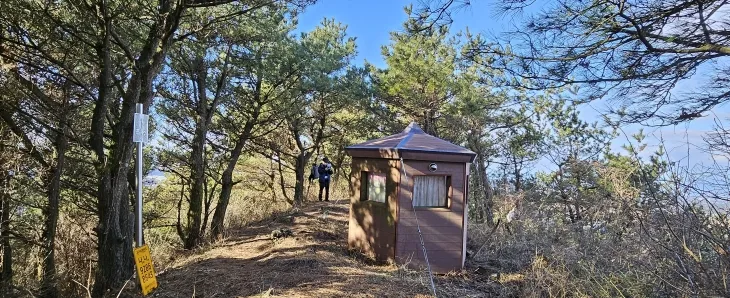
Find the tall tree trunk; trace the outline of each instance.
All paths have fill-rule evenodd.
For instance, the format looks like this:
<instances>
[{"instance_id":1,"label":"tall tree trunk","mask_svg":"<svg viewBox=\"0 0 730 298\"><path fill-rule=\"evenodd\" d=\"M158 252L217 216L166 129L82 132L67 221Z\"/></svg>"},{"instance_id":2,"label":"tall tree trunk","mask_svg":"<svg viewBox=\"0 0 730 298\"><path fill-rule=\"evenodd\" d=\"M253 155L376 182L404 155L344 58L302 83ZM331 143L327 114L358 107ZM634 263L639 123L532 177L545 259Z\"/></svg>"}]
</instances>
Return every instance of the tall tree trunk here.
<instances>
[{"instance_id":1,"label":"tall tree trunk","mask_svg":"<svg viewBox=\"0 0 730 298\"><path fill-rule=\"evenodd\" d=\"M106 156L104 129L107 108L98 105L105 106L109 104L111 81L111 63L109 55L110 47L110 33L106 32L104 40L104 47L98 50L103 62L99 82L100 86L99 97L92 121L92 136L89 143L97 156L97 167L99 174L97 206L99 221L97 228L98 269L96 273L94 287L92 291L92 297L101 297L110 295L123 286L124 282L132 276L133 270L133 260L131 255L133 239L134 220L130 211L128 182L127 177L132 156L131 129L135 104L142 86L141 78L137 75L133 76L124 99L120 120L113 129L113 147ZM111 28L111 23L108 19L106 26Z\"/></svg>"},{"instance_id":2,"label":"tall tree trunk","mask_svg":"<svg viewBox=\"0 0 730 298\"><path fill-rule=\"evenodd\" d=\"M206 177L205 198L203 217L201 231L201 235L205 235L207 229L207 225L209 221L209 218L211 214L210 209L215 191L216 187L215 183L212 188L208 190L207 183L207 179Z\"/></svg>"},{"instance_id":3,"label":"tall tree trunk","mask_svg":"<svg viewBox=\"0 0 730 298\"><path fill-rule=\"evenodd\" d=\"M279 179L279 183L282 194L285 200L291 205L295 205L295 203L293 199L289 198L288 194L287 193L287 187L285 179L284 172L282 165L282 162L280 158L282 156L281 152L276 152L277 156L279 159L277 162L277 167Z\"/></svg>"},{"instance_id":4,"label":"tall tree trunk","mask_svg":"<svg viewBox=\"0 0 730 298\"><path fill-rule=\"evenodd\" d=\"M99 213L99 224L97 228L98 240L98 261L99 267L96 274L94 288L92 292L92 297L102 297L115 294L132 275L134 267L132 255L134 228L134 216L131 211L127 175L132 154L132 146L119 146L122 152L112 152L110 159L115 160L116 166L112 166L102 173L99 185L99 199L97 208ZM121 154L122 158L116 157Z\"/></svg>"},{"instance_id":5,"label":"tall tree trunk","mask_svg":"<svg viewBox=\"0 0 730 298\"><path fill-rule=\"evenodd\" d=\"M296 178L294 194L294 202L296 206L301 206L304 200L304 190L305 174L310 154L306 151L301 151L297 157L295 163L295 176Z\"/></svg>"},{"instance_id":6,"label":"tall tree trunk","mask_svg":"<svg viewBox=\"0 0 730 298\"><path fill-rule=\"evenodd\" d=\"M3 169L3 173L0 173L0 179L4 186L2 192L0 192L0 207L1 211L0 220L0 240L2 247L2 272L0 275L0 293L10 293L12 286L13 288L12 252L12 248L10 244L10 193L9 195L10 180L11 176L7 175L7 171Z\"/></svg>"},{"instance_id":7,"label":"tall tree trunk","mask_svg":"<svg viewBox=\"0 0 730 298\"><path fill-rule=\"evenodd\" d=\"M467 194L470 201L473 202L473 208L469 208L469 216L473 216L476 221L480 223L484 222L484 215L482 203L483 199L481 195L472 195L472 193L476 193L481 191L481 176L479 173L479 169L477 163L471 163L471 174L467 182L472 184L470 185L476 185L476 187L469 187L469 193Z\"/></svg>"},{"instance_id":8,"label":"tall tree trunk","mask_svg":"<svg viewBox=\"0 0 730 298\"><path fill-rule=\"evenodd\" d=\"M490 225L494 223L493 208L493 193L492 189L487 172L486 164L486 160L482 155L478 155L477 160L477 166L478 170L481 180L482 187L485 193L484 197L483 208L484 216L486 220Z\"/></svg>"},{"instance_id":9,"label":"tall tree trunk","mask_svg":"<svg viewBox=\"0 0 730 298\"><path fill-rule=\"evenodd\" d=\"M242 132L239 136L228 163L226 168L223 173L221 179L221 191L219 197L211 223L211 238L214 240L220 239L223 235L224 221L232 190L234 183L232 176L234 169L237 164L243 149L245 145L250 138L254 127L258 121L262 107L261 103L256 105L250 119L246 123Z\"/></svg>"},{"instance_id":10,"label":"tall tree trunk","mask_svg":"<svg viewBox=\"0 0 730 298\"><path fill-rule=\"evenodd\" d=\"M335 181L338 181L340 177L349 177L349 175L341 175L344 174L349 174L347 173L342 173L342 165L346 156L345 152L344 151L344 146L343 146L339 148L335 158L335 162L333 171L334 171L333 177Z\"/></svg>"},{"instance_id":11,"label":"tall tree trunk","mask_svg":"<svg viewBox=\"0 0 730 298\"><path fill-rule=\"evenodd\" d=\"M476 174L475 177L480 187L481 191L483 191L483 198L482 202L476 202L475 205L477 208L477 215L482 222L486 220L489 225L493 225L494 223L493 207L494 203L493 201L494 193L493 189L491 185L487 171L487 162L482 144L480 142L481 131L477 131L467 137L467 145L469 149L477 153L475 165Z\"/></svg>"},{"instance_id":12,"label":"tall tree trunk","mask_svg":"<svg viewBox=\"0 0 730 298\"><path fill-rule=\"evenodd\" d=\"M65 164L65 154L67 149L68 141L66 134L67 130L66 119L66 113L62 113L61 119L60 131L56 138L56 161L51 170L50 182L48 185L48 204L44 210L45 220L42 238L43 244L41 255L43 260L42 267L42 276L40 292L40 297L58 297L57 281L55 259L55 239L59 214L61 190L60 182Z\"/></svg>"},{"instance_id":13,"label":"tall tree trunk","mask_svg":"<svg viewBox=\"0 0 730 298\"><path fill-rule=\"evenodd\" d=\"M513 161L515 162L514 168L514 172L515 182L514 181L515 192L520 192L518 191L522 190L522 177L521 168L517 166L517 161Z\"/></svg>"},{"instance_id":14,"label":"tall tree trunk","mask_svg":"<svg viewBox=\"0 0 730 298\"><path fill-rule=\"evenodd\" d=\"M8 168L0 167L0 200L0 249L2 252L0 268L0 295L4 294L12 285L12 248L10 247L9 240L6 243L6 229L9 229L9 209L7 213L9 197L10 177ZM0 125L0 141L7 140L10 135L10 129ZM10 118L7 107L0 107L0 110L5 111L1 116L2 121L6 121ZM5 155L3 151L4 146L0 146L0 161L2 165L6 165ZM6 99L0 96L0 104L6 103ZM0 44L0 53L5 50L1 42ZM0 37L4 37L5 30L0 31ZM6 227L6 221L8 224Z\"/></svg>"},{"instance_id":15,"label":"tall tree trunk","mask_svg":"<svg viewBox=\"0 0 730 298\"><path fill-rule=\"evenodd\" d=\"M185 249L194 249L200 242L201 223L203 200L204 172L204 167L202 163L201 146L197 145L198 140L193 140L194 144L192 150L192 159L190 179L191 183L189 202L185 232L186 236L184 246Z\"/></svg>"},{"instance_id":16,"label":"tall tree trunk","mask_svg":"<svg viewBox=\"0 0 730 298\"><path fill-rule=\"evenodd\" d=\"M575 223L576 221L575 213L574 213L572 205L568 204L566 206L568 210L569 214L569 218L571 223Z\"/></svg>"},{"instance_id":17,"label":"tall tree trunk","mask_svg":"<svg viewBox=\"0 0 730 298\"><path fill-rule=\"evenodd\" d=\"M211 239L216 240L222 238L225 215L234 184L232 177L232 175L245 142L239 139L232 153L227 167L224 171L221 178L221 190L213 217L211 223Z\"/></svg>"},{"instance_id":18,"label":"tall tree trunk","mask_svg":"<svg viewBox=\"0 0 730 298\"><path fill-rule=\"evenodd\" d=\"M176 232L184 244L185 241L185 233L183 228L182 225L181 217L182 203L185 198L185 188L186 184L185 181L181 181L180 186L181 184L181 187L179 199L177 205L177 211Z\"/></svg>"},{"instance_id":19,"label":"tall tree trunk","mask_svg":"<svg viewBox=\"0 0 730 298\"><path fill-rule=\"evenodd\" d=\"M100 72L98 98L92 118L91 136L89 144L96 156L96 166L99 177L97 196L97 209L99 221L97 228L98 267L92 292L93 298L114 295L133 274L134 268L132 252L134 229L134 216L131 211L127 176L133 155L132 128L135 104L142 103L148 110L154 95L152 84L160 69L169 49L173 42L174 33L179 26L181 16L185 10L183 6L175 7L173 1L162 1L158 8L159 19L149 31L148 38L135 62L135 68L123 95L119 120L113 124L111 143L106 145L104 132L106 127L107 107L110 101L113 84L111 73L110 43L112 27L111 18L103 0L100 7L104 20L104 34L103 43L98 50L102 68ZM106 146L112 147L107 152Z\"/></svg>"},{"instance_id":20,"label":"tall tree trunk","mask_svg":"<svg viewBox=\"0 0 730 298\"><path fill-rule=\"evenodd\" d=\"M2 251L0 269L0 296L9 291L12 287L12 248L9 241L10 215L9 209L10 193L10 180L12 177L10 174L10 167L6 167L8 160L12 158L4 152L4 146L0 146L0 172L0 250ZM10 129L6 129L6 127L0 126L0 141L9 139L10 135ZM3 113L3 120L7 119L8 113ZM0 98L0 103L3 103L4 98ZM0 122L0 125L5 123ZM9 109L3 109L6 111Z\"/></svg>"},{"instance_id":21,"label":"tall tree trunk","mask_svg":"<svg viewBox=\"0 0 730 298\"><path fill-rule=\"evenodd\" d=\"M206 88L207 73L204 60L200 56L194 63L196 68L195 75L198 94L197 107L196 111L197 115L196 127L192 143L190 160L189 161L191 169L190 178L191 183L188 213L187 214L186 237L184 245L184 249L192 249L200 244L201 236L201 225L202 211L204 199L205 175L205 161L204 157L205 151L206 136L208 131L208 111Z\"/></svg>"},{"instance_id":22,"label":"tall tree trunk","mask_svg":"<svg viewBox=\"0 0 730 298\"><path fill-rule=\"evenodd\" d=\"M97 156L97 168L99 175L97 206L99 221L96 231L97 235L98 267L92 292L92 297L102 297L115 294L133 274L134 267L132 253L134 229L134 215L131 210L129 184L127 176L130 170L132 158L134 150L132 140L132 128L135 105L138 101L148 107L152 97L150 77L159 70L153 69L145 69L142 74L135 74L130 80L127 92L124 96L119 121L113 125L112 134L112 145L107 156L104 142L104 136L92 138L90 144ZM104 75L105 71L102 71L101 86L111 86L109 77ZM93 117L107 117L95 113ZM97 104L103 104L101 99Z\"/></svg>"},{"instance_id":23,"label":"tall tree trunk","mask_svg":"<svg viewBox=\"0 0 730 298\"><path fill-rule=\"evenodd\" d=\"M439 134L438 129L436 123L437 119L436 114L436 110L432 108L428 111L428 115L429 121L428 119L429 125L429 134L430 134L437 137L443 137Z\"/></svg>"},{"instance_id":24,"label":"tall tree trunk","mask_svg":"<svg viewBox=\"0 0 730 298\"><path fill-rule=\"evenodd\" d=\"M299 149L299 153L295 159L295 182L293 202L295 206L301 206L304 200L304 188L305 172L307 167L307 163L312 153L307 150L301 140L302 136L296 126L298 124L289 124L293 126L291 126L290 130L293 136L296 141L297 148ZM315 149L317 146L315 144Z\"/></svg>"},{"instance_id":25,"label":"tall tree trunk","mask_svg":"<svg viewBox=\"0 0 730 298\"><path fill-rule=\"evenodd\" d=\"M423 113L423 123L421 123L423 131L429 134L433 135L433 133L431 130L431 125L429 115L427 110L424 110Z\"/></svg>"},{"instance_id":26,"label":"tall tree trunk","mask_svg":"<svg viewBox=\"0 0 730 298\"><path fill-rule=\"evenodd\" d=\"M322 111L321 111L318 120L318 129L314 135L313 145L311 147L307 148L302 141L302 134L300 129L301 119L290 121L290 131L300 153L296 156L295 165L295 179L294 204L296 206L301 206L304 200L304 188L305 174L309 160L314 152L319 152L320 145L324 139L324 133L326 122L326 117L324 112L326 109L326 102L322 99L321 104Z\"/></svg>"}]
</instances>

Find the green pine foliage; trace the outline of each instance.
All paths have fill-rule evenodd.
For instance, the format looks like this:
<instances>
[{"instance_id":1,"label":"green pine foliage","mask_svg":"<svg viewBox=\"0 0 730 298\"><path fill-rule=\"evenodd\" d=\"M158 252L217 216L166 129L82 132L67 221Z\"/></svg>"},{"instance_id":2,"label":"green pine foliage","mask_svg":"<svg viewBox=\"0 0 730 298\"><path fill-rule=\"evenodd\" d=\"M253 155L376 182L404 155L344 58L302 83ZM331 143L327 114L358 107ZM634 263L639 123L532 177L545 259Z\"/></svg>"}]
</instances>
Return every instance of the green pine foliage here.
<instances>
[{"instance_id":1,"label":"green pine foliage","mask_svg":"<svg viewBox=\"0 0 730 298\"><path fill-rule=\"evenodd\" d=\"M250 224L284 212L292 212L316 199L317 183L308 181L310 167L327 156L334 166L332 197L346 199L351 167L344 147L401 131L408 123L416 121L426 132L477 152L469 177L469 269L476 267L496 273L492 280L477 278L481 291L499 284L498 294L523 297L728 296L729 252L727 203L728 169L724 163L690 169L642 131L627 137L622 123L656 118L670 124L687 120L723 102L724 72L716 71L717 82L704 94L693 94L682 102L666 96L667 83L691 73L694 61L714 61L727 55L724 24L712 19L707 28L668 37L647 36L656 48L643 48L624 20L633 18L652 26L660 20L686 21L687 16L728 7L722 2L687 2L685 6L648 1L653 5L566 2L554 15L543 15L522 28L526 36L552 33L532 46L551 57L523 56L523 49L468 30L456 33L448 24L450 0L442 10L406 7L407 20L382 48L383 68L356 61L358 44L345 23L325 18L312 31L297 33L297 16L312 1L147 1L66 1L7 0L0 2L0 176L0 296L115 297L133 274L134 193L143 187L145 241L152 246L156 265L166 265L183 251L211 246ZM144 148L144 173L163 173L159 181L136 185L133 160L135 147L131 142L134 106L142 102L152 120L152 141ZM586 103L602 96L625 96L622 104L598 120L580 114ZM714 132L706 137L706 150L719 158L728 158L728 132L719 119ZM604 77L597 77L596 60L610 66ZM606 61L609 44L624 54ZM633 99L625 84L642 87ZM652 17L628 16L616 21L626 10ZM666 109L687 102L687 109ZM514 6L523 1L505 1Z\"/></svg>"}]
</instances>

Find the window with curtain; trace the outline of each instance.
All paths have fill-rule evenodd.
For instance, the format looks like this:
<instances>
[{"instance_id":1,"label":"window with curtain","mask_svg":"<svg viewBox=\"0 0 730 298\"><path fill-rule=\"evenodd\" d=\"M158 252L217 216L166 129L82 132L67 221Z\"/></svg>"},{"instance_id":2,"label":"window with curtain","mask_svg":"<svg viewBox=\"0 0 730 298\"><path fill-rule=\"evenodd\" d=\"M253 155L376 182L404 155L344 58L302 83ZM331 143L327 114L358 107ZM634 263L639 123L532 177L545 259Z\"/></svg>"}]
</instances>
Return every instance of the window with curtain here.
<instances>
[{"instance_id":1,"label":"window with curtain","mask_svg":"<svg viewBox=\"0 0 730 298\"><path fill-rule=\"evenodd\" d=\"M413 200L414 207L439 207L443 208L448 207L448 196L450 185L450 176L414 176Z\"/></svg>"},{"instance_id":2,"label":"window with curtain","mask_svg":"<svg viewBox=\"0 0 730 298\"><path fill-rule=\"evenodd\" d=\"M361 200L365 202L367 200L376 202L385 203L386 201L386 183L387 179L385 173L361 172Z\"/></svg>"}]
</instances>

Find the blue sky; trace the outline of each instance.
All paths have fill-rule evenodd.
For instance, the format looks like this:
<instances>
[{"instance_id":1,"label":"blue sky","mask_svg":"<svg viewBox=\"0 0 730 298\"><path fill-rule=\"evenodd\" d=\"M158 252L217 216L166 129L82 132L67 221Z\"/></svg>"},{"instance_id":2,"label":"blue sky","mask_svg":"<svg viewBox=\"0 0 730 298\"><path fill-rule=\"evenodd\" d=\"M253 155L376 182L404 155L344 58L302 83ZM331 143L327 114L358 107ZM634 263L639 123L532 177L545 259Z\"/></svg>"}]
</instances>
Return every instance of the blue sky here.
<instances>
[{"instance_id":1,"label":"blue sky","mask_svg":"<svg viewBox=\"0 0 730 298\"><path fill-rule=\"evenodd\" d=\"M380 48L389 42L389 32L400 29L401 25L406 18L403 8L410 2L396 0L386 1L382 0L368 1L344 0L320 0L317 4L308 7L304 13L299 16L299 23L298 30L303 31L311 31L325 18L332 18L348 26L348 35L357 37L358 55L355 63L361 65L366 60L380 67L385 66L382 59Z\"/></svg>"},{"instance_id":2,"label":"blue sky","mask_svg":"<svg viewBox=\"0 0 730 298\"><path fill-rule=\"evenodd\" d=\"M348 34L357 38L358 51L357 64L362 64L365 60L379 67L385 67L381 54L381 46L389 44L389 32L402 30L402 25L407 16L403 9L413 1L395 0L373 0L369 1L345 0L319 0L315 5L308 7L304 13L299 16L299 23L298 30L303 31L309 31L316 27L324 18L332 18L348 26ZM488 1L475 1L470 8L458 10L452 29L453 33L469 27L471 31L490 33L500 33L510 24L507 20L494 16L493 12Z\"/></svg>"},{"instance_id":3,"label":"blue sky","mask_svg":"<svg viewBox=\"0 0 730 298\"><path fill-rule=\"evenodd\" d=\"M299 18L299 31L309 31L318 25L323 18L332 18L348 26L348 34L357 38L358 55L355 63L361 65L367 61L379 67L385 67L381 54L381 46L389 44L389 32L400 30L407 16L402 9L413 1L393 0L376 0L366 1L344 0L321 0L316 4L308 8ZM646 151L651 151L659 145L661 139L665 139L665 144L670 158L686 165L707 164L713 162L712 155L702 151L704 133L711 131L716 119L727 121L730 116L730 107L724 105L704 117L691 122L674 126L658 128L644 128L649 146ZM462 31L468 27L470 31L484 33L489 36L497 35L512 28L515 23L514 17L497 15L491 1L472 1L472 7L458 10L454 15L455 20L452 26L452 32ZM600 113L605 110L606 103L596 102L580 108L583 120L594 121L600 120ZM682 89L697 88L697 82L702 80L703 72L699 70L695 77L681 85ZM620 135L614 142L613 148L619 152L622 145L627 143L625 135ZM624 126L624 131L630 136L642 127L638 125ZM720 162L728 163L727 158L722 158ZM541 7L533 7L531 10L535 11Z\"/></svg>"}]
</instances>

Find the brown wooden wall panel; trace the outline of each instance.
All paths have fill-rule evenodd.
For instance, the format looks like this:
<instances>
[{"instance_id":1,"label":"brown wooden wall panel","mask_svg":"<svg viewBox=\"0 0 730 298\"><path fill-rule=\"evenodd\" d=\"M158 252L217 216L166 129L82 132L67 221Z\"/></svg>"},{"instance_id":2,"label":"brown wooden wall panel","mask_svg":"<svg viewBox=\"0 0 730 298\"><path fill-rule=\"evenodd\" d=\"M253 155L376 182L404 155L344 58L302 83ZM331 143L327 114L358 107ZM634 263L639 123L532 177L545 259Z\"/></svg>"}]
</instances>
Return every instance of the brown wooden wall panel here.
<instances>
[{"instance_id":1,"label":"brown wooden wall panel","mask_svg":"<svg viewBox=\"0 0 730 298\"><path fill-rule=\"evenodd\" d=\"M461 270L460 253L459 251L447 251L443 252L429 252L428 255L431 268L434 273L443 274L448 272ZM419 269L426 269L426 264L422 252L420 251L411 253L402 257L398 257L398 262L404 264L408 264L410 268Z\"/></svg>"},{"instance_id":2,"label":"brown wooden wall panel","mask_svg":"<svg viewBox=\"0 0 730 298\"><path fill-rule=\"evenodd\" d=\"M420 229L423 234L437 234L458 235L462 234L461 227L453 226L425 226L421 223ZM406 226L407 225L402 225L399 221L398 226L397 234L418 234L418 228L415 224ZM401 241L400 237L398 240Z\"/></svg>"},{"instance_id":3,"label":"brown wooden wall panel","mask_svg":"<svg viewBox=\"0 0 730 298\"><path fill-rule=\"evenodd\" d=\"M429 249L427 245L427 249L429 260L433 259L456 258L460 258L461 253L461 249L455 250L431 249ZM413 258L423 258L423 253L419 243L419 245L417 248L404 250L398 250L399 254L405 256L413 256Z\"/></svg>"},{"instance_id":4,"label":"brown wooden wall panel","mask_svg":"<svg viewBox=\"0 0 730 298\"><path fill-rule=\"evenodd\" d=\"M467 239L468 226L469 204L470 199L468 195L469 194L470 168L471 168L468 164L465 168L465 180L464 203L464 207L463 216L462 223L463 221L462 250L462 259L461 261L463 265L466 259Z\"/></svg>"},{"instance_id":5,"label":"brown wooden wall panel","mask_svg":"<svg viewBox=\"0 0 730 298\"><path fill-rule=\"evenodd\" d=\"M436 263L443 262L449 262L442 267L448 267L448 270L434 270L434 273L439 274L448 273L449 271L461 269L460 256L460 251L428 251L428 259L432 266ZM420 262L425 266L425 260L421 249L416 251L411 251L405 252L399 251L396 261L400 264L405 264L410 261L409 265ZM411 268L415 267L409 266Z\"/></svg>"},{"instance_id":6,"label":"brown wooden wall panel","mask_svg":"<svg viewBox=\"0 0 730 298\"><path fill-rule=\"evenodd\" d=\"M398 206L400 209L400 214L406 217L415 217L413 213L415 209L419 218L423 216L422 214L431 213L435 214L438 213L453 213L459 215L463 213L463 192L457 190L453 190L449 201L449 208L434 208L414 207L410 198L412 194L411 189L406 188L412 185L412 180L410 179L407 181L401 181L401 184L406 184L405 187L400 189L400 198Z\"/></svg>"},{"instance_id":7,"label":"brown wooden wall panel","mask_svg":"<svg viewBox=\"0 0 730 298\"><path fill-rule=\"evenodd\" d=\"M462 234L442 234L423 234L424 242L453 242L461 244ZM399 243L410 242L420 242L419 233L404 234L406 233L400 232L398 239Z\"/></svg>"},{"instance_id":8,"label":"brown wooden wall panel","mask_svg":"<svg viewBox=\"0 0 730 298\"><path fill-rule=\"evenodd\" d=\"M432 250L437 251L445 251L452 250L459 251L459 255L460 257L461 245L462 245L460 241L453 242L449 242L429 241L424 237L424 243L428 251L431 252ZM417 237L415 241L403 242L399 242L397 247L397 251L421 250L421 244Z\"/></svg>"},{"instance_id":9,"label":"brown wooden wall panel","mask_svg":"<svg viewBox=\"0 0 730 298\"><path fill-rule=\"evenodd\" d=\"M407 222L413 221L415 225L416 215L419 221L429 225L436 226L443 225L438 222L457 223L461 224L462 218L462 214L448 210L431 210L417 209L416 214L410 210L406 210L409 212L401 212L401 216L399 218L402 220L408 220Z\"/></svg>"},{"instance_id":10,"label":"brown wooden wall panel","mask_svg":"<svg viewBox=\"0 0 730 298\"><path fill-rule=\"evenodd\" d=\"M432 175L451 176L450 206L448 209L440 208L416 208L419 216L426 213L450 212L462 217L465 183L464 171L465 169L465 164L459 163L450 163L436 162L438 169L435 173L428 170L430 162L414 161L406 161L405 164L407 175L401 182L401 192L399 196L399 202L400 214L405 217L413 217L413 209L411 199L413 188L413 181L412 177L416 175Z\"/></svg>"},{"instance_id":11,"label":"brown wooden wall panel","mask_svg":"<svg viewBox=\"0 0 730 298\"><path fill-rule=\"evenodd\" d=\"M430 257L432 248L436 259L441 259L439 267L448 271L461 268L463 264L462 260L463 234L463 217L466 182L465 177L466 165L462 163L455 163L435 161L438 169L434 172L429 171L430 161L405 160L406 177L402 177L400 191L398 198L398 222L396 234L396 255L399 262L405 255L422 254L418 234L415 217L417 215L418 219ZM451 176L451 184L449 208L416 208L415 215L411 200L413 188L413 177L417 175L430 175Z\"/></svg>"},{"instance_id":12,"label":"brown wooden wall panel","mask_svg":"<svg viewBox=\"0 0 730 298\"><path fill-rule=\"evenodd\" d=\"M440 220L437 222L427 222L419 217L418 223L420 223L420 228L423 233L447 233L462 234L462 230L461 223L454 221ZM398 222L399 227L399 233L407 231L404 230L412 230L416 229L417 225L417 221L413 218L404 218Z\"/></svg>"},{"instance_id":13,"label":"brown wooden wall panel","mask_svg":"<svg viewBox=\"0 0 730 298\"><path fill-rule=\"evenodd\" d=\"M460 261L459 263L460 255L460 251L432 251L428 250L428 257L429 261L432 265L439 262L450 261L449 268L460 268ZM417 250L409 251L405 252L399 252L399 256L396 260L400 263L407 263L408 259L412 262L417 261L424 261L423 253L421 249ZM436 271L433 273L447 273L443 272Z\"/></svg>"},{"instance_id":14,"label":"brown wooden wall panel","mask_svg":"<svg viewBox=\"0 0 730 298\"><path fill-rule=\"evenodd\" d=\"M360 250L365 253L374 255L378 261L395 260L396 210L397 205L398 183L400 176L395 160L353 158L350 182L350 214L348 238L348 246L352 249ZM385 173L387 177L386 186L386 203L367 201L361 201L361 175L362 171Z\"/></svg>"}]
</instances>

